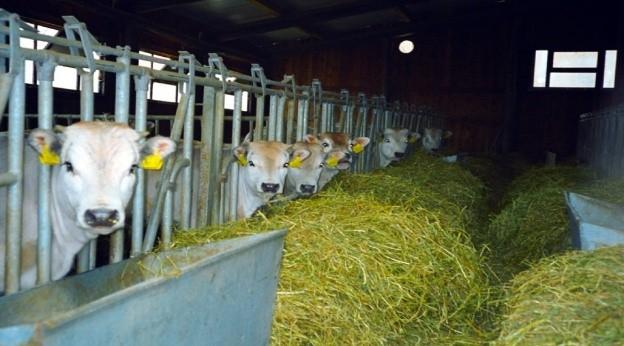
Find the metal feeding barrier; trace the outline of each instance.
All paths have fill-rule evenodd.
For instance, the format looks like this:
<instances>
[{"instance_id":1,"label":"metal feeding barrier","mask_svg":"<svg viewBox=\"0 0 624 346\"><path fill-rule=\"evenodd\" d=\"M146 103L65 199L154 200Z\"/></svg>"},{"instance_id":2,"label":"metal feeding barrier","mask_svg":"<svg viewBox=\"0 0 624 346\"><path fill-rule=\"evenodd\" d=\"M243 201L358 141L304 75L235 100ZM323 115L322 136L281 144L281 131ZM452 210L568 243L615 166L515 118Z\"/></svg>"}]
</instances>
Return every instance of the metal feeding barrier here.
<instances>
[{"instance_id":1,"label":"metal feeding barrier","mask_svg":"<svg viewBox=\"0 0 624 346\"><path fill-rule=\"evenodd\" d=\"M580 115L578 126L577 159L583 163L587 164L598 172L601 176L608 177L620 177L624 175L624 135L624 106L619 106L595 112L587 113Z\"/></svg>"},{"instance_id":2,"label":"metal feeding barrier","mask_svg":"<svg viewBox=\"0 0 624 346\"><path fill-rule=\"evenodd\" d=\"M0 226L0 232L6 232L4 285L6 295L20 290L23 181L24 173L24 142L27 118L37 117L37 127L50 130L59 122L107 120L123 123L131 122L137 131L144 132L151 123L156 134L166 127L170 138L180 144L175 157L167 160L161 172L155 197L146 204L146 172L138 168L132 208L129 249L125 249L124 229L113 233L110 239L109 263L121 262L128 252L131 257L152 251L158 240L162 247L169 248L175 221L183 229L223 223L237 218L238 165L232 164L231 150L240 144L243 123L252 131L253 140L273 140L291 143L300 140L306 135L329 131L349 132L353 137L364 136L371 138L370 150L365 151L355 163L353 170L359 172L369 171L378 167L376 152L379 137L385 127L406 127L413 131L419 131L428 126L442 126L441 119L425 108L398 102L389 105L383 96L366 97L363 93L353 94L346 90L335 92L323 90L320 80L313 80L311 85L296 85L295 76L287 75L280 81L267 79L261 66L252 64L249 75L229 70L218 54L209 54L207 64L203 64L190 52L180 52L177 60L170 60L131 51L130 47L110 47L100 43L89 33L85 24L70 16L65 17L64 37L43 35L21 20L18 15L0 9L0 126L7 126L7 171L0 171L0 187L7 189L6 222ZM38 191L37 285L51 281L51 272L50 167L40 165L38 173ZM61 66L77 69L80 80L80 114L54 114L54 71ZM148 90L151 81L177 83L180 96L175 114L158 115L149 113ZM105 74L114 74L115 83L113 115L95 114L93 80L95 71ZM38 114L26 114L25 61L32 61L36 66ZM96 243L94 239L78 254L76 272L88 271L96 267ZM67 54L57 50L20 47L20 38L36 40L67 49ZM242 95L247 91L255 103L255 115L242 116ZM225 94L234 94L234 110L226 115ZM139 65L138 59L167 67L156 69ZM134 114L130 114L131 99L135 101ZM8 105L8 116L3 114Z\"/></svg>"}]
</instances>

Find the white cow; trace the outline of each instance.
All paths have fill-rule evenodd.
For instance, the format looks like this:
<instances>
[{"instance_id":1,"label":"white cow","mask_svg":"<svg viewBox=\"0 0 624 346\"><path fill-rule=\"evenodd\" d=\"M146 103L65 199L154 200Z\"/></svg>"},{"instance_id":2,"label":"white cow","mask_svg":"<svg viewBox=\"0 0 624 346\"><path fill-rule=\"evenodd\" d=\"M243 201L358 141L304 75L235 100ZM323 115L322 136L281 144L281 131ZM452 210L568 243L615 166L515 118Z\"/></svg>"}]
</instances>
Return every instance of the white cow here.
<instances>
[{"instance_id":1,"label":"white cow","mask_svg":"<svg viewBox=\"0 0 624 346\"><path fill-rule=\"evenodd\" d=\"M60 158L59 165L53 166L51 174L50 205L52 232L52 280L64 277L70 269L75 256L87 242L101 235L106 235L124 226L126 207L133 193L135 182L135 171L143 155L158 153L163 159L175 150L175 143L164 137L153 137L143 144L139 143L143 136L125 124L101 122L80 122L67 127L60 133L38 129L31 132L27 141L34 150L24 147L24 183L21 288L34 287L36 278L37 210L37 185L38 155L48 149ZM0 190L0 278L4 277L5 246L6 188ZM6 137L0 140L0 172L6 171L7 152ZM0 291L4 290L4 280L0 280Z\"/></svg>"},{"instance_id":2,"label":"white cow","mask_svg":"<svg viewBox=\"0 0 624 346\"><path fill-rule=\"evenodd\" d=\"M309 156L310 152L304 149L298 149L289 154L290 145L274 141L260 141L252 142L244 141L241 145L233 149L233 154L241 166L239 172L238 207L237 213L239 218L244 218L249 217L259 208L264 205L275 195L283 192L287 172L290 159L290 155L305 157Z\"/></svg>"},{"instance_id":3,"label":"white cow","mask_svg":"<svg viewBox=\"0 0 624 346\"><path fill-rule=\"evenodd\" d=\"M387 167L391 162L400 160L405 157L408 144L411 140L416 140L421 136L417 133L410 134L409 129L393 128L388 128L384 130L383 141L378 144L379 160L380 167Z\"/></svg>"},{"instance_id":4,"label":"white cow","mask_svg":"<svg viewBox=\"0 0 624 346\"><path fill-rule=\"evenodd\" d=\"M328 155L323 150L323 148L316 137L312 135L306 135L302 141L295 143L292 147L293 153L297 153L300 148L310 153L308 156L298 156L292 155L286 179L285 194L289 196L308 196L318 192L318 181L325 165L325 159Z\"/></svg>"},{"instance_id":5,"label":"white cow","mask_svg":"<svg viewBox=\"0 0 624 346\"><path fill-rule=\"evenodd\" d=\"M424 150L429 153L436 152L439 150L442 144L443 140L452 136L452 132L447 130L447 131L437 128L425 128L422 138L422 145Z\"/></svg>"},{"instance_id":6,"label":"white cow","mask_svg":"<svg viewBox=\"0 0 624 346\"><path fill-rule=\"evenodd\" d=\"M365 148L370 142L369 137L359 137L354 139L350 139L349 135L345 133L321 133L318 137L319 141L323 148L324 152L328 153L327 163L323 169L319 181L319 189L321 189L336 175L342 170L346 170L350 168L352 162L353 154L357 154Z\"/></svg>"}]
</instances>

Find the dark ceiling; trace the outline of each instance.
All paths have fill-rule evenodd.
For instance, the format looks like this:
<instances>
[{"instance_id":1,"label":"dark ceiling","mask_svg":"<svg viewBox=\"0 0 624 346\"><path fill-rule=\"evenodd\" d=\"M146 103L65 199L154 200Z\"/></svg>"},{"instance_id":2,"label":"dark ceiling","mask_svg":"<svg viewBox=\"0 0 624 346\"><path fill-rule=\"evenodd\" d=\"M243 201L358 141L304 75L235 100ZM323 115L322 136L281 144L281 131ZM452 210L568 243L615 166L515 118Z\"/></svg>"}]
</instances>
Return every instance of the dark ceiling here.
<instances>
[{"instance_id":1,"label":"dark ceiling","mask_svg":"<svg viewBox=\"0 0 624 346\"><path fill-rule=\"evenodd\" d=\"M262 52L268 49L280 51L300 48L314 44L324 44L374 36L394 36L411 33L420 26L449 20L453 18L502 10L507 4L507 0L176 0L98 0L100 5L137 16L141 19L170 30L174 29L225 49L245 49L252 52Z\"/></svg>"}]
</instances>

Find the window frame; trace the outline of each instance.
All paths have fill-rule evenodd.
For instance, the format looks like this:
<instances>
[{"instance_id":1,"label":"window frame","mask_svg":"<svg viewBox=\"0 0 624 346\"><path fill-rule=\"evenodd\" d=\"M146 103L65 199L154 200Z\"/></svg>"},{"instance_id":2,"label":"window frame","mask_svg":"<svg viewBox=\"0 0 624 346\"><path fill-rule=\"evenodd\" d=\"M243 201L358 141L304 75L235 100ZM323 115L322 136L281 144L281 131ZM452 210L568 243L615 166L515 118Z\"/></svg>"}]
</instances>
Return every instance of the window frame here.
<instances>
[{"instance_id":1,"label":"window frame","mask_svg":"<svg viewBox=\"0 0 624 346\"><path fill-rule=\"evenodd\" d=\"M561 90L565 90L569 91L574 90L582 91L589 90L596 90L607 91L616 89L615 80L617 69L617 62L619 53L618 49L573 50L567 49L533 49L531 52L533 65L530 81L530 89L534 91ZM596 67L554 67L554 58L556 53L597 53ZM595 76L595 83L593 87L583 87L567 86L563 87L557 86L551 86L551 75L554 73L593 73ZM536 86L536 71L538 67L537 51L546 51L546 66L545 81L543 86ZM605 78L607 74L606 58L609 52L614 52L615 56L613 70L609 70L613 77L613 83L609 86L605 86Z\"/></svg>"}]
</instances>

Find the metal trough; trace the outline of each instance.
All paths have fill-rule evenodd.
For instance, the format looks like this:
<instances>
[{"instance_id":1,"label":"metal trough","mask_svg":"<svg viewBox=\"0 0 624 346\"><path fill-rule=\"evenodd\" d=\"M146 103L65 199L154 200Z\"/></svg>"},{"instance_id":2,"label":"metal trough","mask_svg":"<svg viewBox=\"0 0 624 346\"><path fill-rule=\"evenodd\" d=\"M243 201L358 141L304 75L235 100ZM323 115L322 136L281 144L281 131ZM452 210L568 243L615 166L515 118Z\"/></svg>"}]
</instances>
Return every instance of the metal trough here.
<instances>
[{"instance_id":1,"label":"metal trough","mask_svg":"<svg viewBox=\"0 0 624 346\"><path fill-rule=\"evenodd\" d=\"M572 244L575 248L583 250L592 250L600 247L624 244L624 206L610 203L575 193L566 192L565 196L568 208L570 223Z\"/></svg>"},{"instance_id":2,"label":"metal trough","mask_svg":"<svg viewBox=\"0 0 624 346\"><path fill-rule=\"evenodd\" d=\"M191 248L179 249L141 256L15 294L0 298L0 345L86 345L265 345L269 343L271 324L285 231L275 231Z\"/></svg>"}]
</instances>

